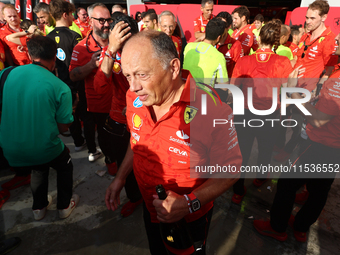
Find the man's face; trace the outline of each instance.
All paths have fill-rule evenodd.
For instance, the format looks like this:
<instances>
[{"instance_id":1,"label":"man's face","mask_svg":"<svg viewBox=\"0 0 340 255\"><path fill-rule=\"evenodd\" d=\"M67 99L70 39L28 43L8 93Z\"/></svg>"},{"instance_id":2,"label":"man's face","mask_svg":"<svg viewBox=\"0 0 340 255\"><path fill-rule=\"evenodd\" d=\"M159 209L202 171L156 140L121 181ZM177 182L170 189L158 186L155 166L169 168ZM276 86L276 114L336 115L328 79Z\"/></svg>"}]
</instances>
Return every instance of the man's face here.
<instances>
[{"instance_id":1,"label":"man's face","mask_svg":"<svg viewBox=\"0 0 340 255\"><path fill-rule=\"evenodd\" d=\"M262 26L262 22L258 20L255 20L254 23L257 30L259 30Z\"/></svg>"},{"instance_id":2,"label":"man's face","mask_svg":"<svg viewBox=\"0 0 340 255\"><path fill-rule=\"evenodd\" d=\"M149 16L146 16L143 21L144 21L145 26L146 26L145 30L154 30L154 24L152 20L151 20Z\"/></svg>"},{"instance_id":3,"label":"man's face","mask_svg":"<svg viewBox=\"0 0 340 255\"><path fill-rule=\"evenodd\" d=\"M336 36L335 40L338 46L335 52L335 55L340 55L340 46L339 48L340 44L340 33Z\"/></svg>"},{"instance_id":4,"label":"man's face","mask_svg":"<svg viewBox=\"0 0 340 255\"><path fill-rule=\"evenodd\" d=\"M144 38L136 40L132 39L124 46L122 54L122 70L128 81L130 86L130 90L136 94L145 106L160 105L166 101L170 94L172 87L171 88L173 74L170 68L163 69L161 62L154 57L153 49L149 40Z\"/></svg>"},{"instance_id":5,"label":"man's face","mask_svg":"<svg viewBox=\"0 0 340 255\"><path fill-rule=\"evenodd\" d=\"M37 13L36 12L37 18L37 22L39 22L41 24L45 25L49 25L49 17L50 17L49 13L43 12L45 11L41 11Z\"/></svg>"},{"instance_id":6,"label":"man's face","mask_svg":"<svg viewBox=\"0 0 340 255\"><path fill-rule=\"evenodd\" d=\"M103 39L108 39L109 35L109 24L107 21L103 24L99 24L101 23L97 20L95 19L99 19L102 18L107 19L111 18L110 13L108 9L100 6L98 6L94 8L91 19L91 24L93 28L94 33L98 36Z\"/></svg>"},{"instance_id":7,"label":"man's face","mask_svg":"<svg viewBox=\"0 0 340 255\"><path fill-rule=\"evenodd\" d=\"M67 16L68 25L71 26L72 26L73 20L73 13L71 12L69 12Z\"/></svg>"},{"instance_id":8,"label":"man's face","mask_svg":"<svg viewBox=\"0 0 340 255\"><path fill-rule=\"evenodd\" d=\"M319 14L319 10L316 10L308 9L306 15L306 29L311 32L312 31L316 30L322 23L323 22L326 20L327 16L327 15L320 16Z\"/></svg>"},{"instance_id":9,"label":"man's face","mask_svg":"<svg viewBox=\"0 0 340 255\"><path fill-rule=\"evenodd\" d=\"M80 20L80 21L84 22L88 21L87 20L88 15L85 9L81 9L78 13L79 14L77 14Z\"/></svg>"},{"instance_id":10,"label":"man's face","mask_svg":"<svg viewBox=\"0 0 340 255\"><path fill-rule=\"evenodd\" d=\"M173 18L172 16L166 15L167 16L162 16L161 19L160 27L162 32L166 33L167 35L171 37L176 27L176 23Z\"/></svg>"},{"instance_id":11,"label":"man's face","mask_svg":"<svg viewBox=\"0 0 340 255\"><path fill-rule=\"evenodd\" d=\"M203 14L203 17L208 20L209 18L210 20L213 10L213 3L206 3L204 7L201 6L201 10Z\"/></svg>"},{"instance_id":12,"label":"man's face","mask_svg":"<svg viewBox=\"0 0 340 255\"><path fill-rule=\"evenodd\" d=\"M245 18L244 15L241 19L238 13L234 13L232 16L233 20L233 27L234 29L238 29L241 28L242 24L242 22Z\"/></svg>"},{"instance_id":13,"label":"man's face","mask_svg":"<svg viewBox=\"0 0 340 255\"><path fill-rule=\"evenodd\" d=\"M18 15L16 11L10 8L5 8L4 11L4 18L9 25L13 27L18 27L20 24L20 20Z\"/></svg>"},{"instance_id":14,"label":"man's face","mask_svg":"<svg viewBox=\"0 0 340 255\"><path fill-rule=\"evenodd\" d=\"M305 33L304 28L300 27L302 28L299 28L299 33L300 34L296 35L296 40L299 42L304 33Z\"/></svg>"}]
</instances>

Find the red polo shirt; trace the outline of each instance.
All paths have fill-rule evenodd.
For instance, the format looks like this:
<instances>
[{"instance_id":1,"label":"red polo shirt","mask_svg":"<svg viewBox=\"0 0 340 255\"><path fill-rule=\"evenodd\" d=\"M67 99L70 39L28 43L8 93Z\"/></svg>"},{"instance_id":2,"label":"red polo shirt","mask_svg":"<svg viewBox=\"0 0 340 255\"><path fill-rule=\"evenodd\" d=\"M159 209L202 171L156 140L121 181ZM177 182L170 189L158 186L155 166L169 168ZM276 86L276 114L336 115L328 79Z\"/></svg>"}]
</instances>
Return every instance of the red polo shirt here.
<instances>
[{"instance_id":1,"label":"red polo shirt","mask_svg":"<svg viewBox=\"0 0 340 255\"><path fill-rule=\"evenodd\" d=\"M297 53L298 59L295 67L302 65L303 68L306 68L306 71L302 74L301 78L308 78L300 80L298 87L307 88L310 92L315 89L317 82L326 66L333 66L337 64L338 57L334 53L337 46L335 40L335 35L328 26L326 29L322 34L322 35L312 41L310 40L311 36L311 33L307 33L303 35L300 41L299 45L299 49ZM306 45L309 47L305 50ZM315 78L313 79L307 79L309 78ZM305 56L302 58L303 54Z\"/></svg>"},{"instance_id":2,"label":"red polo shirt","mask_svg":"<svg viewBox=\"0 0 340 255\"><path fill-rule=\"evenodd\" d=\"M87 101L87 110L90 112L109 113L111 107L112 91L108 91L107 93L103 94L99 94L95 91L93 81L94 83L94 77L96 73L98 68L96 68L84 79L85 83L85 89ZM75 68L83 66L89 62L94 52L99 51L103 51L99 44L93 39L92 32L87 37L82 40L74 47L69 68L70 72Z\"/></svg>"},{"instance_id":3,"label":"red polo shirt","mask_svg":"<svg viewBox=\"0 0 340 255\"><path fill-rule=\"evenodd\" d=\"M221 45L218 49L224 56L226 60L228 76L229 78L232 76L233 70L237 61L242 57L244 56L243 51L240 41L236 40L230 36L228 35L223 45Z\"/></svg>"},{"instance_id":4,"label":"red polo shirt","mask_svg":"<svg viewBox=\"0 0 340 255\"><path fill-rule=\"evenodd\" d=\"M214 103L211 97L207 95L207 115L202 115L200 110L201 106L201 95L206 93L197 87L191 75L189 75L183 91L179 100L171 106L169 112L156 122L152 119L149 108L142 105L135 93L127 91L127 110L126 115L129 128L131 132L131 147L134 153L133 164L134 173L147 208L151 215L151 222L158 222L156 212L152 203L155 193L155 188L158 184L162 184L166 190L171 190L181 195L190 193L204 183L207 179L199 178L195 173L196 167L207 165L214 166L226 166L230 164L239 170L241 165L242 159L239 148L235 127L228 125L218 125L213 128L213 120L222 118L230 121L233 117L231 108L227 104ZM199 210L184 217L188 222L193 221L203 216L213 206L213 202L209 202ZM207 178L207 174L202 177Z\"/></svg>"},{"instance_id":5,"label":"red polo shirt","mask_svg":"<svg viewBox=\"0 0 340 255\"><path fill-rule=\"evenodd\" d=\"M180 38L177 36L171 36L171 38L176 48L178 55L179 59L180 57L180 56L182 49L182 42L181 38Z\"/></svg>"},{"instance_id":6,"label":"red polo shirt","mask_svg":"<svg viewBox=\"0 0 340 255\"><path fill-rule=\"evenodd\" d=\"M231 37L241 42L242 47L244 52L244 56L249 55L250 51L251 47L252 48L254 40L254 35L249 25L247 25L240 29L235 29ZM257 49L257 47L254 48Z\"/></svg>"},{"instance_id":7,"label":"red polo shirt","mask_svg":"<svg viewBox=\"0 0 340 255\"><path fill-rule=\"evenodd\" d=\"M203 14L201 15L194 20L194 33L198 32L205 33L206 26L209 21L210 20L215 17L213 14L211 16L209 20L208 18L208 20L203 17Z\"/></svg>"},{"instance_id":8,"label":"red polo shirt","mask_svg":"<svg viewBox=\"0 0 340 255\"><path fill-rule=\"evenodd\" d=\"M92 29L91 25L87 22L82 22L79 18L74 21L79 28L81 32L83 38L85 38L90 30L92 30Z\"/></svg>"},{"instance_id":9,"label":"red polo shirt","mask_svg":"<svg viewBox=\"0 0 340 255\"><path fill-rule=\"evenodd\" d=\"M307 128L307 133L310 139L315 142L334 148L340 148L340 68L340 64L338 64L335 70L329 78L324 84L320 92L319 100L316 105L315 108L324 113L330 115L334 116L329 122L322 126L318 128L314 127L308 123Z\"/></svg>"},{"instance_id":10,"label":"red polo shirt","mask_svg":"<svg viewBox=\"0 0 340 255\"><path fill-rule=\"evenodd\" d=\"M17 32L10 28L8 24L5 25L5 26L0 29L0 39L2 42L5 49L8 49L15 65L22 65L29 64L32 62L29 60L27 47L13 43L7 40L6 36L13 33ZM21 28L19 32L23 31Z\"/></svg>"},{"instance_id":11,"label":"red polo shirt","mask_svg":"<svg viewBox=\"0 0 340 255\"><path fill-rule=\"evenodd\" d=\"M94 87L95 91L99 94L112 93L112 98L111 107L109 115L115 121L121 123L126 124L126 116L122 114L123 110L126 106L126 93L129 88L129 84L122 72L121 63L121 57L120 53L116 53L116 59L114 63L111 77L108 79L99 67L94 79ZM107 47L106 46L103 50L104 53L106 51ZM104 54L101 55L104 57Z\"/></svg>"},{"instance_id":12,"label":"red polo shirt","mask_svg":"<svg viewBox=\"0 0 340 255\"><path fill-rule=\"evenodd\" d=\"M285 45L290 48L293 55L294 58L296 56L299 49L298 45L294 44L296 43L291 42L289 46Z\"/></svg>"},{"instance_id":13,"label":"red polo shirt","mask_svg":"<svg viewBox=\"0 0 340 255\"><path fill-rule=\"evenodd\" d=\"M271 108L272 104L272 94L273 96L272 88L276 87L278 89L277 98L277 110L280 106L279 94L281 85L283 84L288 76L293 70L290 62L287 57L275 54L271 49L258 49L253 55L241 57L236 64L233 73L231 83L242 87L245 100L245 108L249 109L247 101L248 96L247 87L253 87L253 105L256 110L266 110Z\"/></svg>"}]
</instances>

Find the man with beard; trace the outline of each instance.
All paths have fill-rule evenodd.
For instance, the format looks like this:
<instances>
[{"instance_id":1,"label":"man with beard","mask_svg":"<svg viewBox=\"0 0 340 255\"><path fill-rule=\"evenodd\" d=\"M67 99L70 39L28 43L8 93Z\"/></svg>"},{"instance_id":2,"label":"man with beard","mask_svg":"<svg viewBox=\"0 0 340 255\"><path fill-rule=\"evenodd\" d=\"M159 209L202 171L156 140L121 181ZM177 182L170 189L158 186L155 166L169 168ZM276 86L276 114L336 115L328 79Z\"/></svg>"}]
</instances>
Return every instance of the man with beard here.
<instances>
[{"instance_id":1,"label":"man with beard","mask_svg":"<svg viewBox=\"0 0 340 255\"><path fill-rule=\"evenodd\" d=\"M232 11L233 23L234 31L232 35L232 39L233 38L240 41L244 52L244 56L249 55L251 47L253 50L257 50L257 45L252 46L254 41L253 37L254 37L252 30L248 24L250 13L247 7L245 6L241 6L236 8L235 8L233 12Z\"/></svg>"},{"instance_id":2,"label":"man with beard","mask_svg":"<svg viewBox=\"0 0 340 255\"><path fill-rule=\"evenodd\" d=\"M94 89L93 81L99 65L99 60L102 49L108 45L109 29L109 25L112 21L109 11L105 5L101 3L95 3L88 8L88 12L93 30L77 45L75 47L73 51L70 66L70 79L73 81L79 81L84 80L88 113L86 119L83 119L84 125L84 133L89 152L89 161L92 162L99 158L102 153L100 149L96 149L95 136L95 126L97 123L98 141L100 147L106 156L105 150L108 143L106 137L107 133L103 130L103 126L111 108L112 91L105 94L99 95Z\"/></svg>"}]
</instances>

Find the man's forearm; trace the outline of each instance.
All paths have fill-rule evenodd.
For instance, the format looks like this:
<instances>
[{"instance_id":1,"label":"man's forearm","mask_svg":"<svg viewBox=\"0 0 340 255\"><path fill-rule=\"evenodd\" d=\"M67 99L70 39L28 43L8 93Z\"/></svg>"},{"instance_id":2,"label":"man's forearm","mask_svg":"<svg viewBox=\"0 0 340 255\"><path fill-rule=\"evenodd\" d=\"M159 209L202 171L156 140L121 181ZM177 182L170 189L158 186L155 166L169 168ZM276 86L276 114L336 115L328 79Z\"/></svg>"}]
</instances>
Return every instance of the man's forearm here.
<instances>
[{"instance_id":1,"label":"man's forearm","mask_svg":"<svg viewBox=\"0 0 340 255\"><path fill-rule=\"evenodd\" d=\"M114 64L114 60L106 56L105 56L101 65L101 69L103 73L104 73L107 78L110 78L112 74L112 69Z\"/></svg>"},{"instance_id":2,"label":"man's forearm","mask_svg":"<svg viewBox=\"0 0 340 255\"><path fill-rule=\"evenodd\" d=\"M70 78L73 82L83 80L90 74L95 67L90 62L86 64L87 65L77 67L73 69L70 73Z\"/></svg>"}]
</instances>

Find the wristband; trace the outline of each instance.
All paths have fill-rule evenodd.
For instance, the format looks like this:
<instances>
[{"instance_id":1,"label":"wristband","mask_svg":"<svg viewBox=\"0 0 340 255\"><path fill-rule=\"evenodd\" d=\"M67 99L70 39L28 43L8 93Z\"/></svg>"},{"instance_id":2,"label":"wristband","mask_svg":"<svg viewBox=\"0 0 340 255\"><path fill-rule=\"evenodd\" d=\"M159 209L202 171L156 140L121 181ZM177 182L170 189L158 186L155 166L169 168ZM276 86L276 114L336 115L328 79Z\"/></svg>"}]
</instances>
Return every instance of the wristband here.
<instances>
[{"instance_id":1,"label":"wristband","mask_svg":"<svg viewBox=\"0 0 340 255\"><path fill-rule=\"evenodd\" d=\"M106 56L113 60L116 60L112 55L110 51L106 50L108 51L105 51L105 56Z\"/></svg>"},{"instance_id":2,"label":"wristband","mask_svg":"<svg viewBox=\"0 0 340 255\"><path fill-rule=\"evenodd\" d=\"M186 198L189 209L189 212L192 213L191 205L191 201L190 200L186 194L184 194L185 199Z\"/></svg>"}]
</instances>

